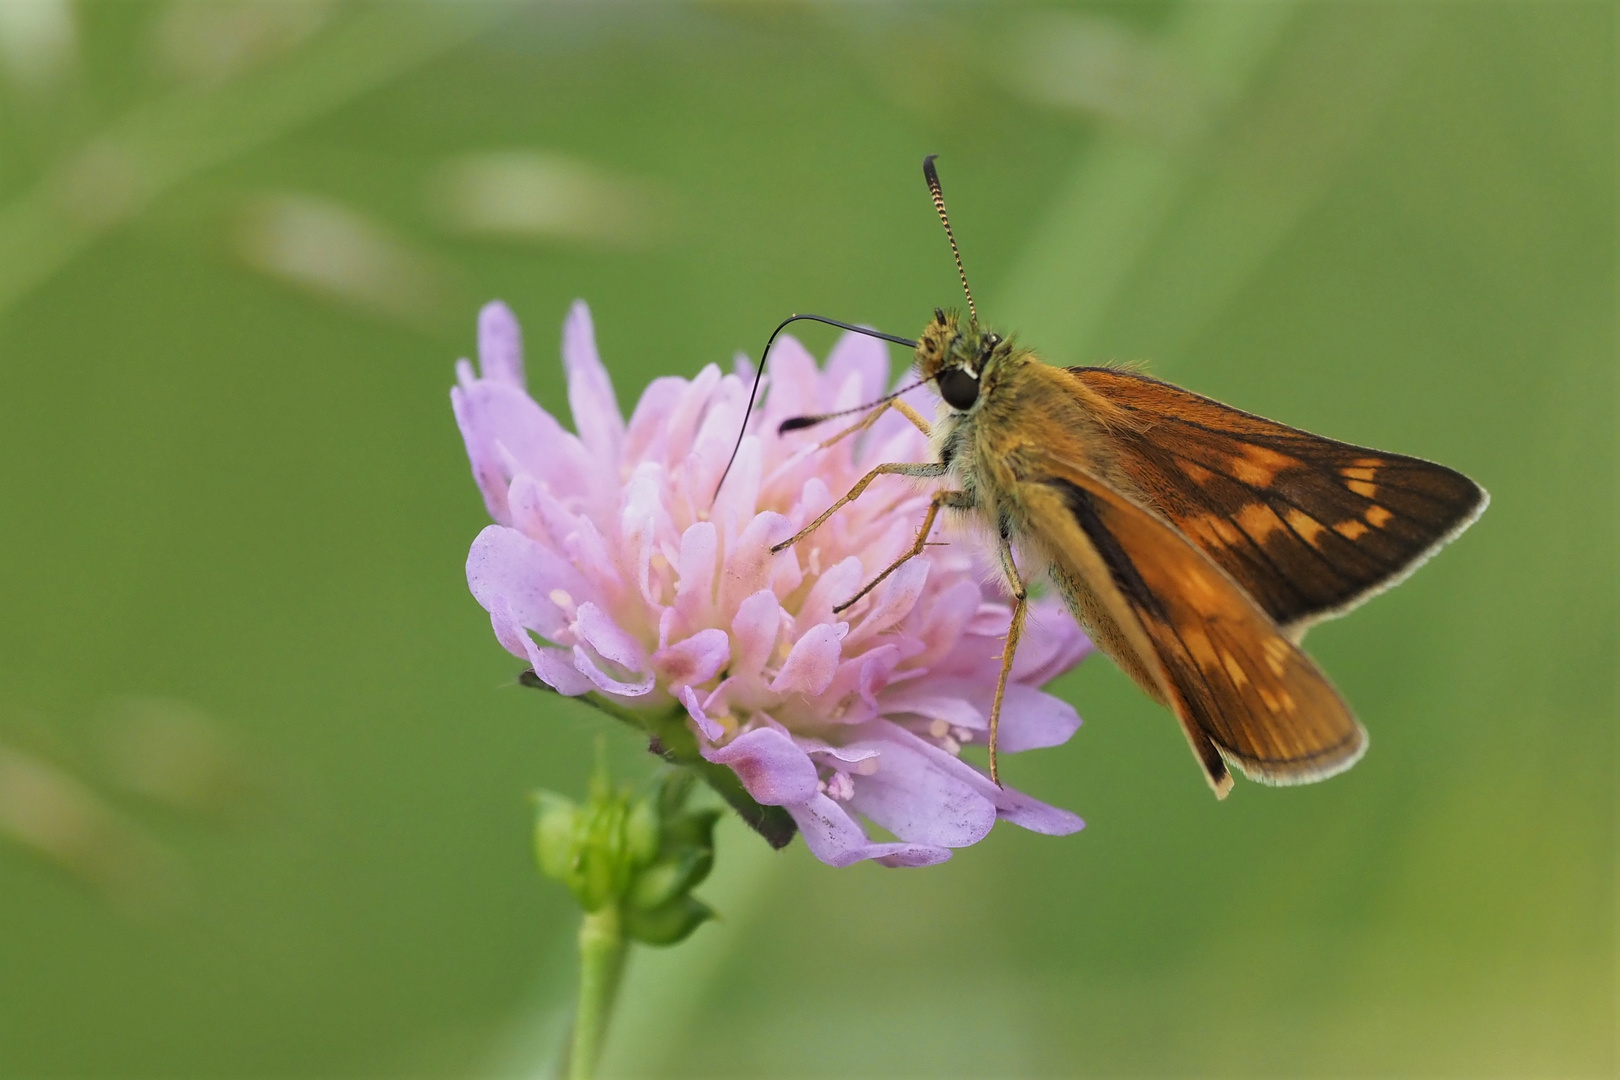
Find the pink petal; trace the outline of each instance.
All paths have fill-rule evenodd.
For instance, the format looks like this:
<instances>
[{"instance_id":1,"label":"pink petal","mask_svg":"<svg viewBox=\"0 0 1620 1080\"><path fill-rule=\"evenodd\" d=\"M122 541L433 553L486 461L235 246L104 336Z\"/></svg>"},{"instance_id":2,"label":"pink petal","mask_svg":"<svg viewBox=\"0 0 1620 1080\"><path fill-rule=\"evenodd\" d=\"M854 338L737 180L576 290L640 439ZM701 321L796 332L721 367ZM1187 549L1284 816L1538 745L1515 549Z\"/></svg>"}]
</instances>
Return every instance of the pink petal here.
<instances>
[{"instance_id":1,"label":"pink petal","mask_svg":"<svg viewBox=\"0 0 1620 1080\"><path fill-rule=\"evenodd\" d=\"M846 744L849 748L879 750L876 772L857 774L851 806L902 840L949 847L972 845L987 835L997 818L995 805L960 776L939 767L925 755L900 742L888 740L865 740Z\"/></svg>"},{"instance_id":2,"label":"pink petal","mask_svg":"<svg viewBox=\"0 0 1620 1080\"><path fill-rule=\"evenodd\" d=\"M480 370L484 379L507 384L522 390L526 385L523 358L521 329L511 310L502 301L493 301L482 307L478 319L478 349Z\"/></svg>"},{"instance_id":3,"label":"pink petal","mask_svg":"<svg viewBox=\"0 0 1620 1080\"><path fill-rule=\"evenodd\" d=\"M693 687L689 685L681 688L678 697L704 737L711 741L719 740L725 733L724 727L709 717Z\"/></svg>"},{"instance_id":4,"label":"pink petal","mask_svg":"<svg viewBox=\"0 0 1620 1080\"><path fill-rule=\"evenodd\" d=\"M942 720L954 727L982 730L988 726L987 717L958 691L949 686L940 686L936 680L925 679L908 682L887 690L880 695L878 705L882 713L887 716L910 714L933 720Z\"/></svg>"},{"instance_id":5,"label":"pink petal","mask_svg":"<svg viewBox=\"0 0 1620 1080\"><path fill-rule=\"evenodd\" d=\"M873 726L882 730L881 737L910 747L943 771L972 786L994 804L1000 817L1031 831L1051 835L1066 835L1084 828L1084 821L1072 812L1051 806L1011 788L998 788L988 777L953 755L906 730L886 721L879 721Z\"/></svg>"},{"instance_id":6,"label":"pink petal","mask_svg":"<svg viewBox=\"0 0 1620 1080\"><path fill-rule=\"evenodd\" d=\"M583 644L575 644L572 651L574 666L598 689L606 693L630 697L643 696L651 692L656 683L655 677L649 673L639 680L633 682L620 679L604 669L590 649Z\"/></svg>"},{"instance_id":7,"label":"pink petal","mask_svg":"<svg viewBox=\"0 0 1620 1080\"><path fill-rule=\"evenodd\" d=\"M713 607L718 541L716 529L713 522L696 522L687 528L681 535L675 605L690 625L699 625L708 621Z\"/></svg>"},{"instance_id":8,"label":"pink petal","mask_svg":"<svg viewBox=\"0 0 1620 1080\"><path fill-rule=\"evenodd\" d=\"M879 587L871 605L856 627L852 639L852 645L858 645L899 624L916 604L924 589L931 570L931 563L923 558L914 558L901 566L892 576Z\"/></svg>"},{"instance_id":9,"label":"pink petal","mask_svg":"<svg viewBox=\"0 0 1620 1080\"><path fill-rule=\"evenodd\" d=\"M463 386L455 386L450 391L453 415L462 434L475 481L483 497L490 517L501 524L510 524L507 501L508 473L492 442L484 434L476 408Z\"/></svg>"},{"instance_id":10,"label":"pink petal","mask_svg":"<svg viewBox=\"0 0 1620 1080\"><path fill-rule=\"evenodd\" d=\"M666 421L679 405L689 387L687 380L672 376L661 376L653 380L644 391L630 419L621 448L621 454L624 460L659 460L668 462L661 449L665 441Z\"/></svg>"},{"instance_id":11,"label":"pink petal","mask_svg":"<svg viewBox=\"0 0 1620 1080\"><path fill-rule=\"evenodd\" d=\"M793 744L789 737L771 728L758 728L742 734L723 747L701 751L706 760L731 767L755 801L768 805L784 805L804 802L816 794L817 772L808 755Z\"/></svg>"},{"instance_id":12,"label":"pink petal","mask_svg":"<svg viewBox=\"0 0 1620 1080\"><path fill-rule=\"evenodd\" d=\"M773 554L770 549L776 543L789 537L791 530L786 518L774 512L763 512L752 518L726 554L720 591L722 609L735 608L744 598L770 585L770 568L773 561L792 557L788 552ZM729 477L726 483L728 491L732 481Z\"/></svg>"},{"instance_id":13,"label":"pink petal","mask_svg":"<svg viewBox=\"0 0 1620 1080\"><path fill-rule=\"evenodd\" d=\"M888 348L882 341L862 334L846 333L840 337L828 358L824 376L825 384L833 388L835 392L842 391L853 376L857 380L850 406L869 402L881 396L888 383L890 363Z\"/></svg>"},{"instance_id":14,"label":"pink petal","mask_svg":"<svg viewBox=\"0 0 1620 1080\"><path fill-rule=\"evenodd\" d=\"M1006 687L998 736L998 750L1009 753L1058 746L1066 743L1081 725L1081 720L1074 708L1060 699L1027 685L1010 684ZM988 716L982 723L987 727Z\"/></svg>"},{"instance_id":15,"label":"pink petal","mask_svg":"<svg viewBox=\"0 0 1620 1080\"><path fill-rule=\"evenodd\" d=\"M903 658L902 650L891 642L855 656L843 659L833 680L822 692L822 701L830 703L840 703L851 694L858 694L865 708L848 710L837 722L849 724L861 723L877 713L875 691L886 684Z\"/></svg>"},{"instance_id":16,"label":"pink petal","mask_svg":"<svg viewBox=\"0 0 1620 1080\"><path fill-rule=\"evenodd\" d=\"M749 435L742 440L723 486L716 492L713 485L718 481L724 458L698 481L703 485L695 494L701 506L713 496L709 517L721 523L729 535L734 535L740 524L755 519L758 506L762 475L761 445L758 436ZM724 455L729 456L729 446Z\"/></svg>"},{"instance_id":17,"label":"pink petal","mask_svg":"<svg viewBox=\"0 0 1620 1080\"><path fill-rule=\"evenodd\" d=\"M710 364L705 366L693 380L684 384L681 393L662 424L662 452L664 460L671 465L682 463L689 455L700 424L708 409L712 396L723 378L717 365Z\"/></svg>"},{"instance_id":18,"label":"pink petal","mask_svg":"<svg viewBox=\"0 0 1620 1080\"><path fill-rule=\"evenodd\" d=\"M821 624L811 628L794 644L770 688L775 693L816 695L826 689L837 672L843 636L847 630L847 624Z\"/></svg>"},{"instance_id":19,"label":"pink petal","mask_svg":"<svg viewBox=\"0 0 1620 1080\"><path fill-rule=\"evenodd\" d=\"M627 550L642 599L650 606L658 606L660 599L651 575L652 556L655 552L660 534L673 534L674 526L662 499L665 487L662 466L653 462L644 462L637 466L626 487L619 525L620 544Z\"/></svg>"},{"instance_id":20,"label":"pink petal","mask_svg":"<svg viewBox=\"0 0 1620 1080\"><path fill-rule=\"evenodd\" d=\"M814 359L792 335L788 334L779 338L773 346L766 365L767 398L757 430L772 433L782 421L794 415L823 411L822 376ZM818 441L820 437L811 431L806 435L788 437L797 441Z\"/></svg>"},{"instance_id":21,"label":"pink petal","mask_svg":"<svg viewBox=\"0 0 1620 1080\"><path fill-rule=\"evenodd\" d=\"M579 639L607 660L626 668L641 671L647 659L640 643L622 628L593 602L586 602L579 605L576 619L573 627Z\"/></svg>"},{"instance_id":22,"label":"pink petal","mask_svg":"<svg viewBox=\"0 0 1620 1080\"><path fill-rule=\"evenodd\" d=\"M703 630L654 654L652 661L655 668L667 685L672 687L705 683L715 676L726 664L731 654L729 639L724 631L712 628Z\"/></svg>"},{"instance_id":23,"label":"pink petal","mask_svg":"<svg viewBox=\"0 0 1620 1080\"><path fill-rule=\"evenodd\" d=\"M916 660L918 666L933 668L954 648L979 604L979 589L977 583L970 580L959 580L925 597L917 622L927 648Z\"/></svg>"},{"instance_id":24,"label":"pink petal","mask_svg":"<svg viewBox=\"0 0 1620 1080\"><path fill-rule=\"evenodd\" d=\"M739 674L756 674L763 668L775 646L782 624L782 609L774 592L769 589L763 589L744 600L739 606L731 625L732 637L736 644L734 669Z\"/></svg>"},{"instance_id":25,"label":"pink petal","mask_svg":"<svg viewBox=\"0 0 1620 1080\"><path fill-rule=\"evenodd\" d=\"M586 448L605 462L617 462L625 427L609 375L598 356L590 312L583 300L575 300L563 325L562 356L568 383L568 397L576 431Z\"/></svg>"},{"instance_id":26,"label":"pink petal","mask_svg":"<svg viewBox=\"0 0 1620 1080\"><path fill-rule=\"evenodd\" d=\"M539 648L531 656L531 666L538 677L563 696L580 696L596 688L594 684L572 664L572 650L558 648Z\"/></svg>"},{"instance_id":27,"label":"pink petal","mask_svg":"<svg viewBox=\"0 0 1620 1080\"><path fill-rule=\"evenodd\" d=\"M517 622L503 603L490 611L492 627L499 642L513 654L528 659L537 676L559 693L568 696L577 696L591 690L594 686L573 666L569 650L553 648L540 648Z\"/></svg>"},{"instance_id":28,"label":"pink petal","mask_svg":"<svg viewBox=\"0 0 1620 1080\"><path fill-rule=\"evenodd\" d=\"M863 569L858 557L851 555L824 571L808 593L795 618L796 627L806 627L834 621L833 607L849 599L861 586Z\"/></svg>"},{"instance_id":29,"label":"pink petal","mask_svg":"<svg viewBox=\"0 0 1620 1080\"><path fill-rule=\"evenodd\" d=\"M574 604L590 598L591 589L580 574L556 553L511 528L491 524L479 533L469 552L466 569L469 588L482 607L491 611L504 602L518 623L556 641L571 619L558 605L556 593L565 593Z\"/></svg>"},{"instance_id":30,"label":"pink petal","mask_svg":"<svg viewBox=\"0 0 1620 1080\"><path fill-rule=\"evenodd\" d=\"M727 376L721 380L699 429L691 451L685 460L684 469L686 477L701 505L707 505L730 457L742 424L747 390L735 376ZM752 514L752 505L745 508L738 507L736 513ZM714 516L723 520L725 512L717 510ZM732 481L729 475L726 481L728 489Z\"/></svg>"},{"instance_id":31,"label":"pink petal","mask_svg":"<svg viewBox=\"0 0 1620 1080\"><path fill-rule=\"evenodd\" d=\"M457 416L475 472L494 467L509 477L519 470L541 477L557 492L602 502L613 493L601 486L602 464L588 454L582 444L519 388L503 382L481 380L469 387L453 390Z\"/></svg>"},{"instance_id":32,"label":"pink petal","mask_svg":"<svg viewBox=\"0 0 1620 1080\"><path fill-rule=\"evenodd\" d=\"M949 859L952 853L949 848L903 843L871 843L861 829L839 804L824 794L817 793L805 802L786 806L795 820L812 854L826 864L840 868L865 859L875 859L888 866L920 866L933 865Z\"/></svg>"}]
</instances>

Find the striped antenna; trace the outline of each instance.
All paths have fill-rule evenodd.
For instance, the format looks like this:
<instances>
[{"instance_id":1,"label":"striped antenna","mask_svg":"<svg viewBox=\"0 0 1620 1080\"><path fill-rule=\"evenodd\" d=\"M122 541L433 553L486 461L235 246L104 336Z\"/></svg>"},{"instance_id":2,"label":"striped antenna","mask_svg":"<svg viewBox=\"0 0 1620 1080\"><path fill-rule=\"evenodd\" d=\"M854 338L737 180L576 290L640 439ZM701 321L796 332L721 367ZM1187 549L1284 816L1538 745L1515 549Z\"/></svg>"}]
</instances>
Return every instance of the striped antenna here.
<instances>
[{"instance_id":1,"label":"striped antenna","mask_svg":"<svg viewBox=\"0 0 1620 1080\"><path fill-rule=\"evenodd\" d=\"M978 320L976 308L968 284L959 250L948 217L940 181L934 163L937 155L930 154L924 158L923 171L937 212L944 226L953 254L970 311L973 323L977 324Z\"/></svg>"}]
</instances>

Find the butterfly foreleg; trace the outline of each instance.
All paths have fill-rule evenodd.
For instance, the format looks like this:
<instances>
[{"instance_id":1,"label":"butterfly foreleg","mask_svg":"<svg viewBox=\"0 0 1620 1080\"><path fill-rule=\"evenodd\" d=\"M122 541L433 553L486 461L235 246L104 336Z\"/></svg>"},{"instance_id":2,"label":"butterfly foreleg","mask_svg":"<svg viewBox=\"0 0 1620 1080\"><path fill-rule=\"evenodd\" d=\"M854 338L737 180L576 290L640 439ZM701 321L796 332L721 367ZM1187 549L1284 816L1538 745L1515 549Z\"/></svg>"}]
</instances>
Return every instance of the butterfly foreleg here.
<instances>
[{"instance_id":1,"label":"butterfly foreleg","mask_svg":"<svg viewBox=\"0 0 1620 1080\"><path fill-rule=\"evenodd\" d=\"M939 491L934 494L912 547L850 598L833 609L834 614L842 613L870 592L903 564L920 554L926 546L929 534L942 507L967 510L973 508L975 503L967 493L960 491Z\"/></svg>"},{"instance_id":2,"label":"butterfly foreleg","mask_svg":"<svg viewBox=\"0 0 1620 1080\"><path fill-rule=\"evenodd\" d=\"M948 468L943 463L933 462L929 463L888 463L875 467L853 486L847 494L835 502L815 520L790 538L772 547L772 553L778 553L794 545L812 533L843 507L860 496L873 480L882 475L899 475L917 478L937 478L946 474Z\"/></svg>"},{"instance_id":3,"label":"butterfly foreleg","mask_svg":"<svg viewBox=\"0 0 1620 1080\"><path fill-rule=\"evenodd\" d=\"M998 548L1001 567L1008 587L1014 597L1015 603L1001 659L1001 665L991 710L988 738L988 755L990 778L999 786L997 742L1000 715L1006 687L1025 620L1028 590L1016 566L1011 545L1006 537L1000 537Z\"/></svg>"}]
</instances>

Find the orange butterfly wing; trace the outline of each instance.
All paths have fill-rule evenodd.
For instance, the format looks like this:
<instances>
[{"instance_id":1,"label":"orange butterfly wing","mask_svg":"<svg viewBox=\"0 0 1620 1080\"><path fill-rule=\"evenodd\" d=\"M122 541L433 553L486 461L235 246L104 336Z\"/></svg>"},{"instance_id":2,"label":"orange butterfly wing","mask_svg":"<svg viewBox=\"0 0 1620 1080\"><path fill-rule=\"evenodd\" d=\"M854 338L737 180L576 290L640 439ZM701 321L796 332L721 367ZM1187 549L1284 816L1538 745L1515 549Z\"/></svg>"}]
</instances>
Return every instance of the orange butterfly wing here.
<instances>
[{"instance_id":1,"label":"orange butterfly wing","mask_svg":"<svg viewBox=\"0 0 1620 1080\"><path fill-rule=\"evenodd\" d=\"M1346 612L1369 597L1397 583L1474 521L1489 502L1486 492L1463 474L1427 461L1336 442L1244 412L1174 386L1135 373L1107 368L1072 368L1067 371L1112 406L1111 443L1119 465L1152 506L1225 570L1294 641L1313 623Z\"/></svg>"},{"instance_id":2,"label":"orange butterfly wing","mask_svg":"<svg viewBox=\"0 0 1620 1080\"><path fill-rule=\"evenodd\" d=\"M1365 751L1366 733L1320 670L1228 574L1170 525L1082 469L1059 463L1020 482L1018 495L1059 586L1079 613L1099 612L1108 626L1099 643L1114 651L1130 650L1138 662L1124 667L1150 673L1158 685L1145 688L1173 708L1215 791L1224 798L1231 785L1222 757L1254 779L1275 784L1307 783L1346 769Z\"/></svg>"}]
</instances>

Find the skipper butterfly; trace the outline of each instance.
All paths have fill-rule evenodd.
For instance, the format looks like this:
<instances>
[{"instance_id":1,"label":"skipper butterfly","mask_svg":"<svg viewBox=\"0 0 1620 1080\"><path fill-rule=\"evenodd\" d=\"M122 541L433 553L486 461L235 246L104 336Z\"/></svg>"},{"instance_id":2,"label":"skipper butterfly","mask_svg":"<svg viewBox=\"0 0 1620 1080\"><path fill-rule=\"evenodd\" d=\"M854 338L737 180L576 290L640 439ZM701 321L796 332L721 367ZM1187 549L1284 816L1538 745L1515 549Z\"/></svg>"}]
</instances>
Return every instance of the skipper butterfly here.
<instances>
[{"instance_id":1,"label":"skipper butterfly","mask_svg":"<svg viewBox=\"0 0 1620 1080\"><path fill-rule=\"evenodd\" d=\"M1132 371L1103 367L1056 368L980 324L949 220L932 155L923 170L961 276L969 317L939 308L916 342L808 314L786 320L812 319L913 347L920 381L862 408L868 416L823 446L870 425L885 409L895 408L931 437L934 462L881 464L776 552L800 542L883 474L941 480L911 549L837 609L845 610L924 548L941 509L969 515L989 528L1006 588L1015 601L989 724L990 774L999 784L996 739L1005 686L1025 620L1029 580L1044 573L1089 635L1148 695L1174 712L1211 788L1223 799L1233 785L1228 765L1263 783L1282 785L1318 781L1353 766L1367 748L1366 730L1299 643L1309 626L1347 611L1399 582L1474 521L1489 502L1485 490L1459 472L1428 461L1331 440L1248 413ZM933 424L900 401L898 395L925 383L934 383L943 401ZM781 430L809 427L840 414L791 418Z\"/></svg>"}]
</instances>

